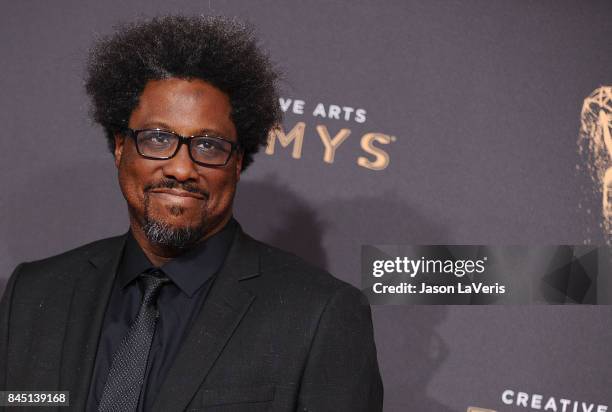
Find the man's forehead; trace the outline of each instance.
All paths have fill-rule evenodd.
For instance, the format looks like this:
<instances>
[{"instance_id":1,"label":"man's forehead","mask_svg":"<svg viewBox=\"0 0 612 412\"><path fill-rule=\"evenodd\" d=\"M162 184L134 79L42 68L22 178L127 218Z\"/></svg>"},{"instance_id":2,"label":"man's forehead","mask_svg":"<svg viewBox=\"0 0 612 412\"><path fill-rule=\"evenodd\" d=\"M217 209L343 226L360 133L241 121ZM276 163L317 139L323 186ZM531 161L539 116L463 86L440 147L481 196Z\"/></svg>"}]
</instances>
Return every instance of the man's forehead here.
<instances>
[{"instance_id":1,"label":"man's forehead","mask_svg":"<svg viewBox=\"0 0 612 412\"><path fill-rule=\"evenodd\" d=\"M171 130L181 134L190 135L201 134L205 132L212 132L228 137L236 136L235 127L231 118L231 107L229 97L216 87L200 79L188 79L171 78L160 80L152 80L147 83L139 99L139 103L130 118L130 128L159 128Z\"/></svg>"}]
</instances>

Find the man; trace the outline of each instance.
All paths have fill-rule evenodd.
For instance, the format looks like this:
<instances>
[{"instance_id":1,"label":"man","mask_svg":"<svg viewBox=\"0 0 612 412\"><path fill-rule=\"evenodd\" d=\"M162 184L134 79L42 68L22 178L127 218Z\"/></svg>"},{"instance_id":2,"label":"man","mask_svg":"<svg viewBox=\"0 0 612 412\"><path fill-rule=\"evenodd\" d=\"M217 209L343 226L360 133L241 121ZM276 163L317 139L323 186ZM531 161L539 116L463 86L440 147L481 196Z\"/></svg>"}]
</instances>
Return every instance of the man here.
<instances>
[{"instance_id":1,"label":"man","mask_svg":"<svg viewBox=\"0 0 612 412\"><path fill-rule=\"evenodd\" d=\"M277 76L266 56L259 50L251 33L239 24L218 18L166 17L124 27L94 47L88 66L87 90L92 99L94 119L103 126L118 170L118 180L129 210L130 229L126 235L101 240L48 259L19 265L9 280L0 308L0 389L15 391L69 391L71 410L128 411L212 410L217 411L381 411L383 390L378 369L369 307L362 294L355 288L289 254L250 238L232 217L232 203L240 175L252 161L253 154L266 142L268 131L280 121L276 84Z\"/></svg>"}]
</instances>

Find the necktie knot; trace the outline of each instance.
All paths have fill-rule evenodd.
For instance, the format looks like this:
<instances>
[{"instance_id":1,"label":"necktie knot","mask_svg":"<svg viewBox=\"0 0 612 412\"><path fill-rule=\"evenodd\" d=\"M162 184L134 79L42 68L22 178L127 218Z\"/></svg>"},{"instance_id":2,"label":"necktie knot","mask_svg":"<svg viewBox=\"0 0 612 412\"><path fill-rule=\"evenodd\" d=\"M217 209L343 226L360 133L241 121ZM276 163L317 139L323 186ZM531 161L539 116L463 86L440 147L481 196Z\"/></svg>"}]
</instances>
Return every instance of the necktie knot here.
<instances>
[{"instance_id":1,"label":"necktie knot","mask_svg":"<svg viewBox=\"0 0 612 412\"><path fill-rule=\"evenodd\" d=\"M144 286L144 290L142 302L143 305L154 305L156 301L162 286L170 282L170 281L161 271L156 269L152 271L146 272L139 276L139 280Z\"/></svg>"}]
</instances>

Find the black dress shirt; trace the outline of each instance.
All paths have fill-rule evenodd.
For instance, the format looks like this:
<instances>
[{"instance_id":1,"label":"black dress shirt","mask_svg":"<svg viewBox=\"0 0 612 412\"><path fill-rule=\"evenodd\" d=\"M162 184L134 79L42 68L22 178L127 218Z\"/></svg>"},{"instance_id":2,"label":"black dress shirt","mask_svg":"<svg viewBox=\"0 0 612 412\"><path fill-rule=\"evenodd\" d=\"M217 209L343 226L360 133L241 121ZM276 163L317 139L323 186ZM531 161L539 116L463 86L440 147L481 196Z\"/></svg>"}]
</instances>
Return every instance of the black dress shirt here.
<instances>
[{"instance_id":1,"label":"black dress shirt","mask_svg":"<svg viewBox=\"0 0 612 412\"><path fill-rule=\"evenodd\" d=\"M237 222L232 218L223 229L193 249L163 265L160 269L170 279L170 283L162 287L157 301L159 316L148 359L138 410L143 411L151 410L154 400L191 325L203 304L214 277L221 267L229 250L237 228ZM142 289L136 279L142 273L154 267L129 231L125 247L106 312L97 352L87 405L89 411L96 411L100 401L114 354L136 317L142 300Z\"/></svg>"}]
</instances>

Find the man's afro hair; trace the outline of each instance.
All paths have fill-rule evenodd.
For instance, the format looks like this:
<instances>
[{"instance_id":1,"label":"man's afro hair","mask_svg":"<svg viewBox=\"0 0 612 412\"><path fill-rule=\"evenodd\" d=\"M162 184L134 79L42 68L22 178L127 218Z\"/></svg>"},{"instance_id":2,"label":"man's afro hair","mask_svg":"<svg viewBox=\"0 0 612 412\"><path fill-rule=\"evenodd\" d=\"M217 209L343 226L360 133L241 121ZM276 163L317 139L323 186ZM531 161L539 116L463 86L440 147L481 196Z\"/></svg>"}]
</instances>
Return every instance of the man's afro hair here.
<instances>
[{"instance_id":1,"label":"man's afro hair","mask_svg":"<svg viewBox=\"0 0 612 412\"><path fill-rule=\"evenodd\" d=\"M114 34L99 41L91 50L87 67L86 91L92 100L92 117L104 128L110 150L114 153L114 135L127 129L129 117L138 104L139 97L148 81L168 78L201 79L213 85L228 95L232 108L231 117L236 129L240 146L244 153L242 167L243 171L252 161L253 155L266 143L269 130L282 122L282 116L278 102L278 74L267 56L259 47L251 29L239 22L221 17L203 17L167 16L121 26Z\"/></svg>"}]
</instances>

